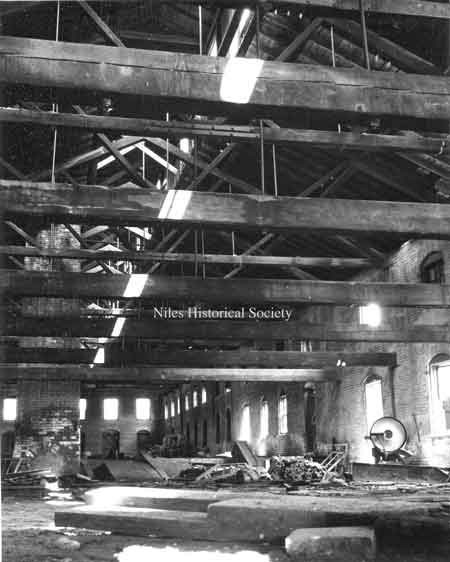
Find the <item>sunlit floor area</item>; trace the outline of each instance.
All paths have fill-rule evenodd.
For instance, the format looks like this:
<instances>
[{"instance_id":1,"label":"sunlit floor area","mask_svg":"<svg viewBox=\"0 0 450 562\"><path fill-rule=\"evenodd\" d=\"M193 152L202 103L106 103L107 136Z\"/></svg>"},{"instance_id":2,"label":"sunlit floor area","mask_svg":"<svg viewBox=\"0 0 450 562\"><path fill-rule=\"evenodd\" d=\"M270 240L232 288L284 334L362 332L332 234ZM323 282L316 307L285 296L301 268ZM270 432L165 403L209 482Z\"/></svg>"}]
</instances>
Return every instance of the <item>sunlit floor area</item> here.
<instances>
[{"instance_id":1,"label":"sunlit floor area","mask_svg":"<svg viewBox=\"0 0 450 562\"><path fill-rule=\"evenodd\" d=\"M281 544L260 544L194 541L166 538L139 537L85 529L54 527L54 514L56 510L82 505L83 502L62 497L56 500L54 495L31 498L15 492L2 496L3 561L8 562L98 562L144 562L151 561L178 562L287 562L291 559ZM348 490L344 492L335 490L309 491L327 498L330 502L338 504L347 496L360 496L363 492L368 500L376 503L388 496L399 505L399 512L406 503L416 503L419 513L421 506L433 504L432 516L405 517L403 522L393 522L391 532L386 532L386 526L377 539L378 543L376 561L381 562L448 562L450 555L450 540L443 530L447 525L450 529L450 516L449 505L445 500L450 496L446 487L418 487L400 490Z\"/></svg>"}]
</instances>

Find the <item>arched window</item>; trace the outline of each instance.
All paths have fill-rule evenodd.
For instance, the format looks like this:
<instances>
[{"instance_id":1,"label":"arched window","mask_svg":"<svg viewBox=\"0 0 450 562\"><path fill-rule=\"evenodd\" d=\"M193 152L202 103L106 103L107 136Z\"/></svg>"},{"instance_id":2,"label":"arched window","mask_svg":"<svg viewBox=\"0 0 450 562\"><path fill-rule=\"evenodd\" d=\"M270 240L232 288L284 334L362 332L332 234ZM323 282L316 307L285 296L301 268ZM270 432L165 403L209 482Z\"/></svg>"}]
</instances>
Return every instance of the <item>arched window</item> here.
<instances>
[{"instance_id":1,"label":"arched window","mask_svg":"<svg viewBox=\"0 0 450 562\"><path fill-rule=\"evenodd\" d=\"M425 283L430 283L445 284L444 263L441 251L430 252L422 262L420 269L420 273L421 281Z\"/></svg>"},{"instance_id":2,"label":"arched window","mask_svg":"<svg viewBox=\"0 0 450 562\"><path fill-rule=\"evenodd\" d=\"M203 386L201 390L201 402L202 404L206 404L207 402L207 391L205 386Z\"/></svg>"},{"instance_id":3,"label":"arched window","mask_svg":"<svg viewBox=\"0 0 450 562\"><path fill-rule=\"evenodd\" d=\"M364 385L365 399L365 406L367 426L369 432L375 421L384 416L382 388L382 378L373 375L367 378Z\"/></svg>"},{"instance_id":4,"label":"arched window","mask_svg":"<svg viewBox=\"0 0 450 562\"><path fill-rule=\"evenodd\" d=\"M287 397L286 393L282 392L279 397L278 410L278 428L279 434L286 434L288 431L287 407Z\"/></svg>"},{"instance_id":5,"label":"arched window","mask_svg":"<svg viewBox=\"0 0 450 562\"><path fill-rule=\"evenodd\" d=\"M190 404L189 393L186 393L185 396L185 410L186 412L189 411L190 407Z\"/></svg>"},{"instance_id":6,"label":"arched window","mask_svg":"<svg viewBox=\"0 0 450 562\"><path fill-rule=\"evenodd\" d=\"M442 434L450 432L450 356L444 354L440 354L433 359L430 363L430 399L431 414L430 418L431 424L431 430L433 434Z\"/></svg>"},{"instance_id":7,"label":"arched window","mask_svg":"<svg viewBox=\"0 0 450 562\"><path fill-rule=\"evenodd\" d=\"M196 389L194 389L193 394L193 408L194 408L198 406L198 390Z\"/></svg>"},{"instance_id":8,"label":"arched window","mask_svg":"<svg viewBox=\"0 0 450 562\"><path fill-rule=\"evenodd\" d=\"M250 412L250 408L249 404L245 404L242 408L241 416L240 435L240 440L249 442L251 437L251 431Z\"/></svg>"},{"instance_id":9,"label":"arched window","mask_svg":"<svg viewBox=\"0 0 450 562\"><path fill-rule=\"evenodd\" d=\"M269 409L267 400L263 397L261 401L260 410L260 439L263 439L267 437L269 433Z\"/></svg>"}]
</instances>

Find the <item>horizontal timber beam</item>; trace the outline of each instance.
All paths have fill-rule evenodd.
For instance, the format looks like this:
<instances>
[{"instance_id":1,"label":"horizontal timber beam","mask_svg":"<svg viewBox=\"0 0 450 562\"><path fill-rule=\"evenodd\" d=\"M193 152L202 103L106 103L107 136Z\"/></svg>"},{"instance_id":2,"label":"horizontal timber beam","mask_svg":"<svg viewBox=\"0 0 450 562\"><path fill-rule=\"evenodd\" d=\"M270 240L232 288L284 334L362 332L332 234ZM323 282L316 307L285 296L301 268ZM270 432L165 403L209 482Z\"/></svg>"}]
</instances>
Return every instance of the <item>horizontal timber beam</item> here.
<instances>
[{"instance_id":1,"label":"horizontal timber beam","mask_svg":"<svg viewBox=\"0 0 450 562\"><path fill-rule=\"evenodd\" d=\"M232 305L253 303L273 305L280 303L296 305L303 303L312 304L334 304L339 305L377 303L382 306L419 307L433 307L446 308L450 306L450 285L401 283L354 282L264 279L235 279L182 277L139 274L127 275L112 275L95 273L19 271L2 269L0 273L0 294L12 295L84 298L89 297L141 298L159 301L168 299L187 302L227 303L228 311L224 312L221 318L231 319L240 318L242 308L230 309Z\"/></svg>"},{"instance_id":2,"label":"horizontal timber beam","mask_svg":"<svg viewBox=\"0 0 450 562\"><path fill-rule=\"evenodd\" d=\"M363 0L362 5L367 12L412 16L450 19L450 5L443 3L424 0ZM261 6L271 8L279 6L297 6L301 8L313 7L334 9L348 11L360 11L361 5L360 0L197 0L197 3L207 6L212 6L233 7L237 8ZM191 0L176 0L176 3L186 3L191 2ZM163 3L172 2L172 0L159 0Z\"/></svg>"},{"instance_id":3,"label":"horizontal timber beam","mask_svg":"<svg viewBox=\"0 0 450 562\"><path fill-rule=\"evenodd\" d=\"M117 367L85 366L66 364L66 365L17 363L0 365L1 380L22 379L29 380L46 378L51 379L71 378L86 381L134 381L138 382L157 381L223 381L230 382L234 381L299 382L337 382L341 376L337 369L326 370L318 369L250 369L228 368L221 369L199 368L157 367Z\"/></svg>"},{"instance_id":4,"label":"horizontal timber beam","mask_svg":"<svg viewBox=\"0 0 450 562\"><path fill-rule=\"evenodd\" d=\"M38 126L67 127L95 131L112 132L148 136L172 136L182 138L214 138L236 142L261 142L260 127L204 123L200 121L179 122L109 116L89 115L84 116L66 113L47 112L10 108L0 108L0 122L26 123ZM343 147L353 149L385 151L390 150L432 152L439 152L448 135L424 136L408 131L392 135L283 128L265 127L263 137L264 143L277 144L309 144L317 146Z\"/></svg>"},{"instance_id":5,"label":"horizontal timber beam","mask_svg":"<svg viewBox=\"0 0 450 562\"><path fill-rule=\"evenodd\" d=\"M140 338L155 341L190 341L194 340L235 341L253 340L257 341L298 340L352 342L393 342L416 343L425 342L450 343L450 327L445 326L413 325L394 329L384 325L373 329L362 325L331 323L311 323L295 320L286 321L220 320L156 320L152 318L124 318L117 324L118 318L77 317L57 318L17 318L11 319L5 316L4 331L6 338L25 337L79 338L88 340L104 338L122 337L132 339Z\"/></svg>"},{"instance_id":6,"label":"horizontal timber beam","mask_svg":"<svg viewBox=\"0 0 450 562\"><path fill-rule=\"evenodd\" d=\"M0 40L0 80L4 83L22 83L39 86L67 88L150 96L154 98L172 99L184 104L186 109L205 113L205 103L222 111L232 106L245 105L256 109L285 110L304 109L418 117L432 119L447 119L450 105L449 77L409 75L403 73L373 72L360 69L337 69L323 66L267 61L256 59L215 57L51 41L3 36Z\"/></svg>"},{"instance_id":7,"label":"horizontal timber beam","mask_svg":"<svg viewBox=\"0 0 450 562\"><path fill-rule=\"evenodd\" d=\"M277 231L316 231L334 234L395 234L409 237L450 238L450 206L445 204L296 197L281 197L203 192L182 190L154 191L137 188L125 188L115 189L99 186L82 186L75 188L69 184L36 183L24 181L0 180L0 208L5 214L5 218L21 216L48 217L55 221L121 225L126 224L139 225L153 223L169 223L192 226L198 225L203 228L272 230Z\"/></svg>"},{"instance_id":8,"label":"horizontal timber beam","mask_svg":"<svg viewBox=\"0 0 450 562\"><path fill-rule=\"evenodd\" d=\"M349 367L354 366L395 366L397 362L395 353L360 353L316 352L247 350L233 351L146 351L142 352L110 349L108 346L105 350L105 365L111 366L148 365L170 366L223 368L228 367L259 367L270 368L311 369L333 368L341 364ZM26 348L8 346L0 349L1 361L5 363L53 363L92 364L97 351L84 349Z\"/></svg>"},{"instance_id":9,"label":"horizontal timber beam","mask_svg":"<svg viewBox=\"0 0 450 562\"><path fill-rule=\"evenodd\" d=\"M147 261L193 263L243 265L280 266L291 266L335 268L362 268L374 265L374 261L362 258L303 257L238 255L224 254L204 254L122 250L109 251L65 248L61 249L41 248L26 246L0 246L0 254L33 257L46 257L66 259L88 259L120 261L124 260L135 261Z\"/></svg>"}]
</instances>

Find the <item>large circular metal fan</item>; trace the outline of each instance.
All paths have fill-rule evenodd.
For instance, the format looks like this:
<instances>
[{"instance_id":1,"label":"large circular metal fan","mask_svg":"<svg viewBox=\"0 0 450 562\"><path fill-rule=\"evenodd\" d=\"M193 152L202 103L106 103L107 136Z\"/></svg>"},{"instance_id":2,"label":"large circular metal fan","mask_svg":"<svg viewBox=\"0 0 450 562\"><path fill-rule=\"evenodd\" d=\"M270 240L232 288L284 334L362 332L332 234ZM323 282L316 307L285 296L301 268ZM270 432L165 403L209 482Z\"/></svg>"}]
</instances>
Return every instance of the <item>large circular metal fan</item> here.
<instances>
[{"instance_id":1,"label":"large circular metal fan","mask_svg":"<svg viewBox=\"0 0 450 562\"><path fill-rule=\"evenodd\" d=\"M370 431L370 435L369 436L375 448L384 453L392 453L402 448L407 439L407 433L403 424L395 418L391 417L383 417L374 422Z\"/></svg>"}]
</instances>

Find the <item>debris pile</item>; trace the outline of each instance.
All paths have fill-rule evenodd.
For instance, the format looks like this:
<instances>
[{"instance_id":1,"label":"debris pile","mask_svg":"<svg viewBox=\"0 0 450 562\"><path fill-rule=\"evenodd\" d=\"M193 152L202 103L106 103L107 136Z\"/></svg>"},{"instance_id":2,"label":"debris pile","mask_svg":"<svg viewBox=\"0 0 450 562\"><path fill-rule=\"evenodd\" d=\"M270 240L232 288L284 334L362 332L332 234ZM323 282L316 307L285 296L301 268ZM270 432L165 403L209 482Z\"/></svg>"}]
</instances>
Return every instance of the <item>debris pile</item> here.
<instances>
[{"instance_id":1,"label":"debris pile","mask_svg":"<svg viewBox=\"0 0 450 562\"><path fill-rule=\"evenodd\" d=\"M328 471L319 463L308 459L302 456L274 456L270 458L269 473L273 479L290 482L303 483L307 484L322 481Z\"/></svg>"}]
</instances>

